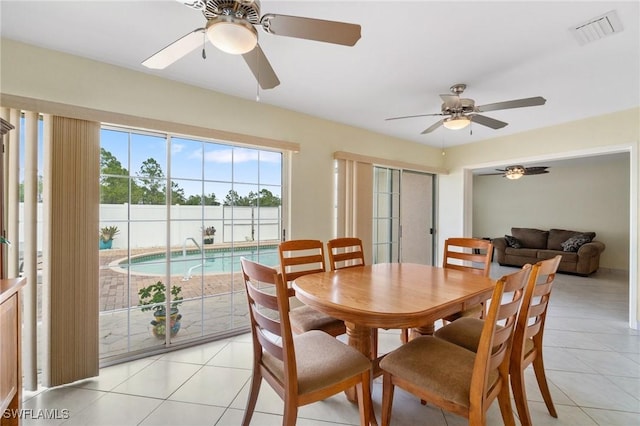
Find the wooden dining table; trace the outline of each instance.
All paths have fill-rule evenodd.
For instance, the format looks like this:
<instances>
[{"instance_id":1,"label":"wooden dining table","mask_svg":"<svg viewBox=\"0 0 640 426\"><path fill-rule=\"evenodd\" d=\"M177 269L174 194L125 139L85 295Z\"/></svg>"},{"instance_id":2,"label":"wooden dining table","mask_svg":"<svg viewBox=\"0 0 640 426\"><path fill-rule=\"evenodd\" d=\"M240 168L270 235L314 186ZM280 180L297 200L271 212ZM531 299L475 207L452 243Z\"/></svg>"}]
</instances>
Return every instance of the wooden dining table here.
<instances>
[{"instance_id":1,"label":"wooden dining table","mask_svg":"<svg viewBox=\"0 0 640 426\"><path fill-rule=\"evenodd\" d=\"M347 329L348 343L369 357L371 350L371 328L395 329L410 328L413 336L432 333L434 322L448 315L456 313L485 301L491 297L495 282L490 278L458 270L410 263L382 263L304 275L294 280L293 287L299 300L317 310L344 321ZM372 360L373 377L380 374L377 360Z\"/></svg>"}]
</instances>

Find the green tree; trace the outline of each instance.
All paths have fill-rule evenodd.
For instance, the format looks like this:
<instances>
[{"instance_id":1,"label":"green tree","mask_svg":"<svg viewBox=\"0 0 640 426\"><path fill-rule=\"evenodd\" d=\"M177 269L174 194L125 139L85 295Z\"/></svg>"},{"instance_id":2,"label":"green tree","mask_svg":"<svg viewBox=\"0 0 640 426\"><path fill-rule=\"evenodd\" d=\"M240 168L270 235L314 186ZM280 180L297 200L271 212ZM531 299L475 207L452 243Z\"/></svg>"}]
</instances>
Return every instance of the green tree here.
<instances>
[{"instance_id":1,"label":"green tree","mask_svg":"<svg viewBox=\"0 0 640 426\"><path fill-rule=\"evenodd\" d=\"M101 148L100 153L100 164L101 170L100 185L101 203L106 204L120 204L129 202L129 172L111 152ZM132 182L132 187L136 184Z\"/></svg>"},{"instance_id":2,"label":"green tree","mask_svg":"<svg viewBox=\"0 0 640 426\"><path fill-rule=\"evenodd\" d=\"M281 205L281 199L270 191L266 189L261 189L259 192L259 205L263 207L272 207Z\"/></svg>"},{"instance_id":3,"label":"green tree","mask_svg":"<svg viewBox=\"0 0 640 426\"><path fill-rule=\"evenodd\" d=\"M240 204L241 200L241 198L238 193L234 190L229 190L229 191L225 198L224 203L225 206L233 206L231 205L238 206L243 204Z\"/></svg>"},{"instance_id":4,"label":"green tree","mask_svg":"<svg viewBox=\"0 0 640 426\"><path fill-rule=\"evenodd\" d=\"M154 158L149 158L142 163L138 174L142 191L141 197L140 201L144 204L165 204L165 199L166 181L164 173L159 163Z\"/></svg>"},{"instance_id":5,"label":"green tree","mask_svg":"<svg viewBox=\"0 0 640 426\"><path fill-rule=\"evenodd\" d=\"M199 195L190 195L185 202L186 205L202 205L202 197Z\"/></svg>"},{"instance_id":6,"label":"green tree","mask_svg":"<svg viewBox=\"0 0 640 426\"><path fill-rule=\"evenodd\" d=\"M37 200L38 202L42 202L43 187L43 177L42 175L38 175L37 192ZM24 202L24 182L23 182L19 184L19 200L20 202Z\"/></svg>"},{"instance_id":7,"label":"green tree","mask_svg":"<svg viewBox=\"0 0 640 426\"><path fill-rule=\"evenodd\" d=\"M205 205L215 206L219 206L221 204L214 193L210 193L209 195L205 195L204 200Z\"/></svg>"},{"instance_id":8,"label":"green tree","mask_svg":"<svg viewBox=\"0 0 640 426\"><path fill-rule=\"evenodd\" d=\"M194 195L190 195L188 199L185 202L186 205L200 205L219 206L220 204L215 194L213 193L204 196L204 203L203 198L200 194Z\"/></svg>"},{"instance_id":9,"label":"green tree","mask_svg":"<svg viewBox=\"0 0 640 426\"><path fill-rule=\"evenodd\" d=\"M180 187L179 186L176 182L172 181L171 184L172 191L171 192L171 204L185 204L186 200L185 196L184 189Z\"/></svg>"}]
</instances>

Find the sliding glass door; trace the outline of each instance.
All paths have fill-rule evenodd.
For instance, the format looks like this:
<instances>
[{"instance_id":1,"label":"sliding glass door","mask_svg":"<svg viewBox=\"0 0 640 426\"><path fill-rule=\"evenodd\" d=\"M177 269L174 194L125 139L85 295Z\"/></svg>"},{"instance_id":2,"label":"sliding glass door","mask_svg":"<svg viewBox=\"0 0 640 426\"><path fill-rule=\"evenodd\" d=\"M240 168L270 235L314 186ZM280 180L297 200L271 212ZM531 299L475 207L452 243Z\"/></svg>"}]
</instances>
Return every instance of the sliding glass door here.
<instances>
[{"instance_id":1,"label":"sliding glass door","mask_svg":"<svg viewBox=\"0 0 640 426\"><path fill-rule=\"evenodd\" d=\"M433 184L434 178L432 174L375 166L374 171L373 240L373 263L394 262L405 262L432 265L433 261Z\"/></svg>"},{"instance_id":2,"label":"sliding glass door","mask_svg":"<svg viewBox=\"0 0 640 426\"><path fill-rule=\"evenodd\" d=\"M243 256L271 265L277 265L277 246L282 226L282 153L235 146L226 143L104 126L101 135L101 232L100 268L101 290L101 358L107 362L139 353L197 340L211 339L245 331L248 326L246 299L238 260ZM106 234L110 231L116 231L111 240Z\"/></svg>"}]
</instances>

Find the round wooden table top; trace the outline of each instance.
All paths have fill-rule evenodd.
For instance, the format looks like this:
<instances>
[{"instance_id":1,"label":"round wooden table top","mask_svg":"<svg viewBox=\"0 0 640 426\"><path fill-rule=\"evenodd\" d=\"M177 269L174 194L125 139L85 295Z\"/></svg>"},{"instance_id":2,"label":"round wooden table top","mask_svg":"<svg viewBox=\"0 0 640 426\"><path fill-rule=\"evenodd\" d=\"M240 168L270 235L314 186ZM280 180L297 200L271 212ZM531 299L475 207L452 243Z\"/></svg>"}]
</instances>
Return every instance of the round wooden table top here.
<instances>
[{"instance_id":1,"label":"round wooden table top","mask_svg":"<svg viewBox=\"0 0 640 426\"><path fill-rule=\"evenodd\" d=\"M297 278L293 283L297 298L306 304L336 318L369 327L388 328L405 328L416 327L462 310L465 306L479 303L490 298L495 282L489 278L461 271L431 266L407 263L385 263L347 268L336 271L310 274Z\"/></svg>"}]
</instances>

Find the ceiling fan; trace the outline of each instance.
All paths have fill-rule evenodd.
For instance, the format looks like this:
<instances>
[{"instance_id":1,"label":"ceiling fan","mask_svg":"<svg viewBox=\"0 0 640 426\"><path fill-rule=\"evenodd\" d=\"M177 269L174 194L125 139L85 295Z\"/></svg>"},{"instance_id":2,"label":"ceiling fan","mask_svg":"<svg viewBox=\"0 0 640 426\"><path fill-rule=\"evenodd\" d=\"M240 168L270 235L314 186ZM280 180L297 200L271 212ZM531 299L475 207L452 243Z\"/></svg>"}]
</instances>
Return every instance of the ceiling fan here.
<instances>
[{"instance_id":1,"label":"ceiling fan","mask_svg":"<svg viewBox=\"0 0 640 426\"><path fill-rule=\"evenodd\" d=\"M508 166L504 169L496 169L499 173L488 173L483 175L501 175L509 179L513 180L521 178L522 176L531 175L536 175L549 173L548 168L550 167L546 166L526 167L520 165L515 165L511 166Z\"/></svg>"},{"instance_id":2,"label":"ceiling fan","mask_svg":"<svg viewBox=\"0 0 640 426\"><path fill-rule=\"evenodd\" d=\"M475 100L460 97L466 88L466 84L456 84L450 87L451 94L441 94L440 96L443 101L440 113L424 114L387 118L386 120L392 120L421 117L430 116L446 116L420 133L424 135L433 131L442 125L446 128L454 130L458 130L466 127L472 122L486 126L493 129L499 129L505 127L508 123L479 114L484 112L507 109L544 105L547 100L541 96L508 101L499 102L480 106L475 106Z\"/></svg>"},{"instance_id":3,"label":"ceiling fan","mask_svg":"<svg viewBox=\"0 0 640 426\"><path fill-rule=\"evenodd\" d=\"M264 31L270 34L306 39L349 46L353 46L361 38L360 25L333 21L268 13L260 16L260 0L176 0L187 6L202 12L206 20L206 25L191 32L162 49L142 62L143 66L154 69L163 69L204 44L206 38L215 46L226 53L242 55L262 89L270 89L280 84L279 80L258 43L258 33L254 26L260 25Z\"/></svg>"}]
</instances>

